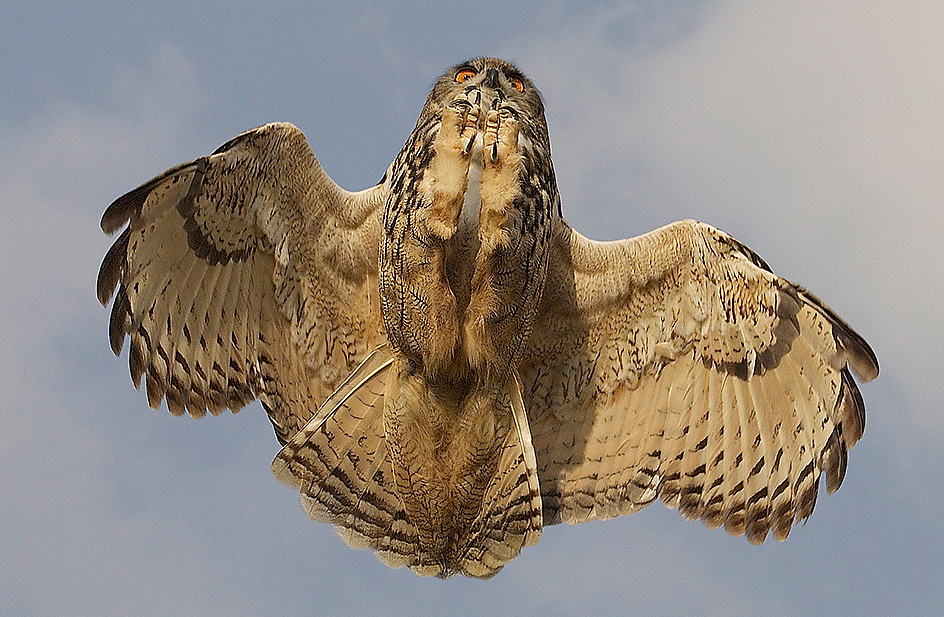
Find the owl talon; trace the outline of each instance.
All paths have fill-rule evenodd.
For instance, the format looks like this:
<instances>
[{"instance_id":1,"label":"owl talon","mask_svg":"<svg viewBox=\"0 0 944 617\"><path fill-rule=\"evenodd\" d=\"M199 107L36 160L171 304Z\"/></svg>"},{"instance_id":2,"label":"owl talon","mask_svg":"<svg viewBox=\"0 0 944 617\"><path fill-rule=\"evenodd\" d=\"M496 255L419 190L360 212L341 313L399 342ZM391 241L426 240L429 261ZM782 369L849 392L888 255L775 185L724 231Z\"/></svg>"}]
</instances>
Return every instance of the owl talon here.
<instances>
[{"instance_id":1,"label":"owl talon","mask_svg":"<svg viewBox=\"0 0 944 617\"><path fill-rule=\"evenodd\" d=\"M458 126L459 139L465 141L461 151L464 156L469 155L473 149L477 138L480 108L482 93L476 86L469 86L455 99L449 103L448 107L457 111L460 115Z\"/></svg>"},{"instance_id":2,"label":"owl talon","mask_svg":"<svg viewBox=\"0 0 944 617\"><path fill-rule=\"evenodd\" d=\"M468 155L472 150L474 146L477 136L477 131L472 130L465 147L463 149L463 155Z\"/></svg>"},{"instance_id":3,"label":"owl talon","mask_svg":"<svg viewBox=\"0 0 944 617\"><path fill-rule=\"evenodd\" d=\"M484 152L491 163L496 163L501 159L505 158L512 154L517 152L517 141L518 131L517 114L509 106L503 106L488 111L486 115L484 136L483 138Z\"/></svg>"},{"instance_id":4,"label":"owl talon","mask_svg":"<svg viewBox=\"0 0 944 617\"><path fill-rule=\"evenodd\" d=\"M504 105L499 108L499 113L501 118L505 121L513 120L516 121L518 120L518 114L517 110L513 107L509 105Z\"/></svg>"}]
</instances>

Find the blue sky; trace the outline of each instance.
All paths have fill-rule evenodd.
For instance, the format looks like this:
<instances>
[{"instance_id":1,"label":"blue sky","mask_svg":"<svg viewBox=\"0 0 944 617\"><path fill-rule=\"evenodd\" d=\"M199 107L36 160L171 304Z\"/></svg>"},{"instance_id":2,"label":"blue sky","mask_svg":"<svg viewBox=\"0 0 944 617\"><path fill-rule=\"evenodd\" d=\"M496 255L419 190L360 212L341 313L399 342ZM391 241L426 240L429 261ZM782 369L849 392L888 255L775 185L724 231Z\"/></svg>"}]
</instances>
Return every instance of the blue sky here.
<instances>
[{"instance_id":1,"label":"blue sky","mask_svg":"<svg viewBox=\"0 0 944 617\"><path fill-rule=\"evenodd\" d=\"M944 241L944 5L936 1L785 0L658 2L486 2L448 8L436 4L302 3L260 6L247 3L70 3L8 0L0 10L0 373L0 613L14 615L450 614L463 615L939 615L944 613L944 522L944 376L941 372ZM150 409L106 344L107 312L95 302L94 276L110 241L98 229L99 216L111 200L171 165L208 153L240 131L273 120L289 120L303 129L326 170L343 186L353 190L375 184L408 135L434 80L446 67L475 55L497 55L517 63L543 91L565 217L586 235L600 239L626 238L679 218L694 217L727 230L765 257L775 271L813 290L870 340L882 364L882 376L862 389L869 412L865 437L853 450L843 489L820 499L813 517L784 543L758 547L682 519L660 505L612 522L553 527L492 581L420 579L408 571L390 571L367 552L348 549L328 526L308 522L295 493L276 482L268 467L279 447L260 407L195 422Z\"/></svg>"}]
</instances>

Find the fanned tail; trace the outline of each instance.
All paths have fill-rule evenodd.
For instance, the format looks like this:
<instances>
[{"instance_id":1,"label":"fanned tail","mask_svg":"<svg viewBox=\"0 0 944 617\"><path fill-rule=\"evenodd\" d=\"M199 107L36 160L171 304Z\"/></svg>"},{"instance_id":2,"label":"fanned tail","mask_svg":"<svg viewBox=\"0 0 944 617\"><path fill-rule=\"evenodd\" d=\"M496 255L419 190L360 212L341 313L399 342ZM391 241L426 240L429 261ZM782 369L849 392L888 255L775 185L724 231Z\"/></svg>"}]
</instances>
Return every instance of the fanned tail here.
<instances>
[{"instance_id":1,"label":"fanned tail","mask_svg":"<svg viewBox=\"0 0 944 617\"><path fill-rule=\"evenodd\" d=\"M506 433L499 457L496 475L484 493L481 511L471 528L461 565L463 574L480 578L488 578L494 575L508 562L517 556L523 547L537 544L543 527L542 504L535 454L531 439L530 430L518 379L513 377L509 382L509 393L511 412L514 423Z\"/></svg>"},{"instance_id":2,"label":"fanned tail","mask_svg":"<svg viewBox=\"0 0 944 617\"><path fill-rule=\"evenodd\" d=\"M334 524L339 535L353 548L371 548L382 562L392 567L409 567L420 575L446 577L458 572L480 578L492 577L525 546L537 543L543 526L541 497L529 427L517 379L510 380L508 395L502 398L510 413L499 414L506 423L495 474L482 495L482 506L460 544L452 546L453 556L428 554L420 540L422 531L412 523L398 491L384 428L384 395L392 364L392 354L385 345L375 350L324 403L316 416L287 442L272 464L273 473L283 483L300 491L301 502L311 519Z\"/></svg>"},{"instance_id":3,"label":"fanned tail","mask_svg":"<svg viewBox=\"0 0 944 617\"><path fill-rule=\"evenodd\" d=\"M327 400L307 425L288 441L272 463L272 471L281 482L300 491L302 505L313 520L333 523L339 535L353 548L371 548L382 562L392 567L415 566L419 548L416 530L409 521L396 489L384 432L383 419L384 392L392 358L388 347L382 346L372 352Z\"/></svg>"}]
</instances>

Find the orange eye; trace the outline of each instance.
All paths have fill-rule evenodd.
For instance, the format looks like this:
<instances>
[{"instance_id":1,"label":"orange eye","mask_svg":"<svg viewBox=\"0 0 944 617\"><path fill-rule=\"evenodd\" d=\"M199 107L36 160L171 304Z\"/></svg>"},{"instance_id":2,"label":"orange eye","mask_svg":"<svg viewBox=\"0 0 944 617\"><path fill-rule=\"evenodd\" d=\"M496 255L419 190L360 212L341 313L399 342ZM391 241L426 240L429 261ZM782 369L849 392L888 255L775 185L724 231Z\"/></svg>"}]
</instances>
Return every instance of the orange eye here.
<instances>
[{"instance_id":1,"label":"orange eye","mask_svg":"<svg viewBox=\"0 0 944 617\"><path fill-rule=\"evenodd\" d=\"M473 77L476 75L476 71L471 68L463 68L456 73L455 80L458 83L462 83L468 79Z\"/></svg>"},{"instance_id":2,"label":"orange eye","mask_svg":"<svg viewBox=\"0 0 944 617\"><path fill-rule=\"evenodd\" d=\"M524 88L524 85L522 80L516 77L510 77L510 81L514 88L519 92L523 92Z\"/></svg>"}]
</instances>

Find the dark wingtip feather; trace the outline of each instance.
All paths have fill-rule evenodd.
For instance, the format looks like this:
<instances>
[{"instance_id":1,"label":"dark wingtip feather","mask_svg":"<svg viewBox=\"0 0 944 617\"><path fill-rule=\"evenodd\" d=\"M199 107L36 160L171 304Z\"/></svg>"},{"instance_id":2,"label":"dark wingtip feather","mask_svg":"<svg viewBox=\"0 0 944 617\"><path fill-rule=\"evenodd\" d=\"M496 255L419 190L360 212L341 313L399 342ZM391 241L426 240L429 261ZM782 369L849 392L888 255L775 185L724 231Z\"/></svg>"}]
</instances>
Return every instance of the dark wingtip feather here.
<instances>
[{"instance_id":1,"label":"dark wingtip feather","mask_svg":"<svg viewBox=\"0 0 944 617\"><path fill-rule=\"evenodd\" d=\"M194 160L173 167L138 187L118 198L108 206L101 219L101 229L108 234L113 233L139 213L147 197L156 186L167 179L194 165Z\"/></svg>"},{"instance_id":2,"label":"dark wingtip feather","mask_svg":"<svg viewBox=\"0 0 944 617\"><path fill-rule=\"evenodd\" d=\"M151 183L147 183L123 195L110 204L104 213L101 220L101 227L104 232L110 234L114 232L127 223L135 213L139 212L147 196L150 192L152 188Z\"/></svg>"},{"instance_id":3,"label":"dark wingtip feather","mask_svg":"<svg viewBox=\"0 0 944 617\"><path fill-rule=\"evenodd\" d=\"M879 375L879 364L876 355L867 342L840 317L816 296L804 288L797 287L798 291L812 304L818 308L829 320L833 328L834 335L846 357L846 361L857 377L864 382L872 381Z\"/></svg>"},{"instance_id":4,"label":"dark wingtip feather","mask_svg":"<svg viewBox=\"0 0 944 617\"><path fill-rule=\"evenodd\" d=\"M848 370L843 370L842 375L842 384L840 392L840 398L837 405L841 411L841 420L843 436L847 443L847 447L851 448L863 435L865 427L866 418L864 401L860 392Z\"/></svg>"},{"instance_id":5,"label":"dark wingtip feather","mask_svg":"<svg viewBox=\"0 0 944 617\"><path fill-rule=\"evenodd\" d=\"M742 503L736 503L729 511L724 524L725 529L728 534L734 537L741 537L745 532L747 524L745 513L745 505Z\"/></svg>"},{"instance_id":6,"label":"dark wingtip feather","mask_svg":"<svg viewBox=\"0 0 944 617\"><path fill-rule=\"evenodd\" d=\"M838 490L841 485L845 475L847 463L847 452L842 432L842 425L837 425L834 429L824 448L822 466L825 472L827 493L831 494Z\"/></svg>"},{"instance_id":7,"label":"dark wingtip feather","mask_svg":"<svg viewBox=\"0 0 944 617\"><path fill-rule=\"evenodd\" d=\"M109 339L111 348L116 356L120 355L130 318L131 309L128 297L123 287L119 291L112 309L109 325Z\"/></svg>"},{"instance_id":8,"label":"dark wingtip feather","mask_svg":"<svg viewBox=\"0 0 944 617\"><path fill-rule=\"evenodd\" d=\"M103 306L107 305L119 281L126 257L130 234L130 229L126 229L110 248L107 252L101 264L97 280L97 298Z\"/></svg>"},{"instance_id":9,"label":"dark wingtip feather","mask_svg":"<svg viewBox=\"0 0 944 617\"><path fill-rule=\"evenodd\" d=\"M753 545L757 546L762 545L765 541L769 531L769 526L758 525L756 527L749 525L745 534L748 541Z\"/></svg>"},{"instance_id":10,"label":"dark wingtip feather","mask_svg":"<svg viewBox=\"0 0 944 617\"><path fill-rule=\"evenodd\" d=\"M793 505L788 502L777 507L773 514L773 521L772 525L774 538L779 542L785 541L791 531L795 516Z\"/></svg>"},{"instance_id":11,"label":"dark wingtip feather","mask_svg":"<svg viewBox=\"0 0 944 617\"><path fill-rule=\"evenodd\" d=\"M812 513L816 502L819 484L819 477L820 471L815 468L814 461L810 461L801 474L794 489L796 508L796 518L797 522L806 520ZM814 476L812 482L807 482L803 479L810 474Z\"/></svg>"},{"instance_id":12,"label":"dark wingtip feather","mask_svg":"<svg viewBox=\"0 0 944 617\"><path fill-rule=\"evenodd\" d=\"M165 393L164 399L166 402L168 410L173 416L182 417L186 412L186 407L182 400L184 396L180 391L172 387Z\"/></svg>"},{"instance_id":13,"label":"dark wingtip feather","mask_svg":"<svg viewBox=\"0 0 944 617\"><path fill-rule=\"evenodd\" d=\"M153 409L158 409L166 391L166 387L162 380L160 379L149 370L145 375L145 384L147 397L149 406Z\"/></svg>"},{"instance_id":14,"label":"dark wingtip feather","mask_svg":"<svg viewBox=\"0 0 944 617\"><path fill-rule=\"evenodd\" d=\"M875 353L863 338L846 325L838 337L843 349L846 353L849 366L859 379L865 382L875 379L879 374L879 364Z\"/></svg>"},{"instance_id":15,"label":"dark wingtip feather","mask_svg":"<svg viewBox=\"0 0 944 617\"><path fill-rule=\"evenodd\" d=\"M773 521L771 515L770 505L764 492L764 496L757 501L753 506L749 508L747 516L746 537L751 544L756 545L760 545L764 543L768 535Z\"/></svg>"},{"instance_id":16,"label":"dark wingtip feather","mask_svg":"<svg viewBox=\"0 0 944 617\"><path fill-rule=\"evenodd\" d=\"M145 371L147 359L147 353L141 336L131 336L131 341L129 351L129 369L131 377L136 389L140 389L141 378ZM142 327L140 331L144 331Z\"/></svg>"}]
</instances>

